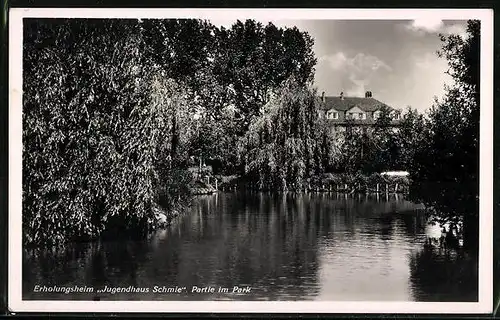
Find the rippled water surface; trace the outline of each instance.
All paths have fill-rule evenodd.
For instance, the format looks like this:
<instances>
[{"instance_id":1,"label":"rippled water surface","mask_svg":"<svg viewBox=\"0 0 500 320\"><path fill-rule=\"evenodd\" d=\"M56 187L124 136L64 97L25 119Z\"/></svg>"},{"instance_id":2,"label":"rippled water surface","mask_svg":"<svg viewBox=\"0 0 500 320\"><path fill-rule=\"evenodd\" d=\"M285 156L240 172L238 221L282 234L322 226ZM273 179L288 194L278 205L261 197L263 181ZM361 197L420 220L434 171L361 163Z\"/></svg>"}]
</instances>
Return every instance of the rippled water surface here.
<instances>
[{"instance_id":1,"label":"rippled water surface","mask_svg":"<svg viewBox=\"0 0 500 320\"><path fill-rule=\"evenodd\" d=\"M130 241L89 243L72 245L63 251L40 252L25 249L23 261L23 299L134 300L329 300L420 301L477 301L477 259L462 251L447 251L426 245L426 239L436 233L436 227L428 226L418 206L400 197L350 196L330 194L220 193L215 195L198 197L186 214L176 219L171 226L152 235L148 240L137 242ZM86 286L95 290L91 293L33 292L36 285L50 287ZM96 293L96 290L105 286L112 288L149 288L149 292ZM173 288L187 288L179 293L153 293L154 286ZM191 293L193 286L214 288L215 293ZM232 293L234 286L251 288L249 293ZM228 288L229 292L217 293L219 287Z\"/></svg>"}]
</instances>

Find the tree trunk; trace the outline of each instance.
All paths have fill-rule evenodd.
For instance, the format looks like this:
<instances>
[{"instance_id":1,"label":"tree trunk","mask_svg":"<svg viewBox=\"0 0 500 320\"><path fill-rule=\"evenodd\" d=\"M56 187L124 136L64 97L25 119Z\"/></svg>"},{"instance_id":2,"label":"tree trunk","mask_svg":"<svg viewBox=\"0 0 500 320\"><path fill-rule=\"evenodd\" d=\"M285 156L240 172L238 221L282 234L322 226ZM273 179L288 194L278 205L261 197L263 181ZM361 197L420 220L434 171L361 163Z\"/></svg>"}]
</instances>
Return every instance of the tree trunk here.
<instances>
[{"instance_id":1,"label":"tree trunk","mask_svg":"<svg viewBox=\"0 0 500 320\"><path fill-rule=\"evenodd\" d=\"M172 129L171 148L171 158L172 160L176 158L177 147L178 145L179 139L177 129L177 121L175 115L174 116L172 120Z\"/></svg>"}]
</instances>

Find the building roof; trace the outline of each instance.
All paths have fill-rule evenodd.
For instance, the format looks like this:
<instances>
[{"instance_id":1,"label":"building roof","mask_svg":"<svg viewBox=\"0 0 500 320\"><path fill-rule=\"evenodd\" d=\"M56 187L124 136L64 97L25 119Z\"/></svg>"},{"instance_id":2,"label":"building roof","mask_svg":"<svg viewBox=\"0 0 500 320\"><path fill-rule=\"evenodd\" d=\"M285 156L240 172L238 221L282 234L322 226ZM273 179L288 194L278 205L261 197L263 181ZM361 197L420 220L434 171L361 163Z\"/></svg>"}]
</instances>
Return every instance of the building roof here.
<instances>
[{"instance_id":1,"label":"building roof","mask_svg":"<svg viewBox=\"0 0 500 320\"><path fill-rule=\"evenodd\" d=\"M325 96L325 102L322 101L321 97L319 97L320 101L320 108L323 110L329 110L333 108L339 111L346 111L353 107L357 106L362 110L366 112L372 112L377 110L384 106L390 109L393 109L384 103L377 100L372 97L351 97L343 96L345 97L335 96Z\"/></svg>"}]
</instances>

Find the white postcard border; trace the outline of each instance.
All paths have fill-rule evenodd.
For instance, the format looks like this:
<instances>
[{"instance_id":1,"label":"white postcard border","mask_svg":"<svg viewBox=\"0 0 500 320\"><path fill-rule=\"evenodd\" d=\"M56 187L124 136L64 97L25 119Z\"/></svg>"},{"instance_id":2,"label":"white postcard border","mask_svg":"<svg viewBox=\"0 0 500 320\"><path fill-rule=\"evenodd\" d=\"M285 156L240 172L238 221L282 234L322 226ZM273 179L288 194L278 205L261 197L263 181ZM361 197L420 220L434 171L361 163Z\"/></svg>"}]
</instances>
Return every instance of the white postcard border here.
<instances>
[{"instance_id":1,"label":"white postcard border","mask_svg":"<svg viewBox=\"0 0 500 320\"><path fill-rule=\"evenodd\" d=\"M121 9L117 8L105 9L95 9L77 8L70 9L42 8L12 8L9 13L9 198L8 305L10 312L136 312L187 313L203 312L220 313L422 313L491 313L493 309L493 10L485 9L186 9ZM304 20L326 19L349 20L410 20L422 18L431 19L454 20L481 19L481 70L480 147L480 223L479 274L478 302L457 303L403 302L306 302L302 301L284 302L206 301L59 301L44 301L22 300L22 153L22 58L23 36L22 19L32 17L63 18L176 18L225 19L233 21L237 19Z\"/></svg>"}]
</instances>

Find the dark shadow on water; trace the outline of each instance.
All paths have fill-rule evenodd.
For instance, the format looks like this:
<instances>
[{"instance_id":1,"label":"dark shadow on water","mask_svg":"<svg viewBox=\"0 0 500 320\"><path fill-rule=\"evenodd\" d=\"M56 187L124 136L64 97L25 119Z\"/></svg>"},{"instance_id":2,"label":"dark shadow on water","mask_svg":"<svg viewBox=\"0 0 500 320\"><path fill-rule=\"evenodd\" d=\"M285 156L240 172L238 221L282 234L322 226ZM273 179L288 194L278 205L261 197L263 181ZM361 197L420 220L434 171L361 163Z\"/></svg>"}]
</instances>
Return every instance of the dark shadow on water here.
<instances>
[{"instance_id":1,"label":"dark shadow on water","mask_svg":"<svg viewBox=\"0 0 500 320\"><path fill-rule=\"evenodd\" d=\"M418 301L439 302L478 302L478 260L476 255L468 253L462 249L447 249L425 244L422 250L410 256L410 267L411 275L410 280L414 295Z\"/></svg>"}]
</instances>

